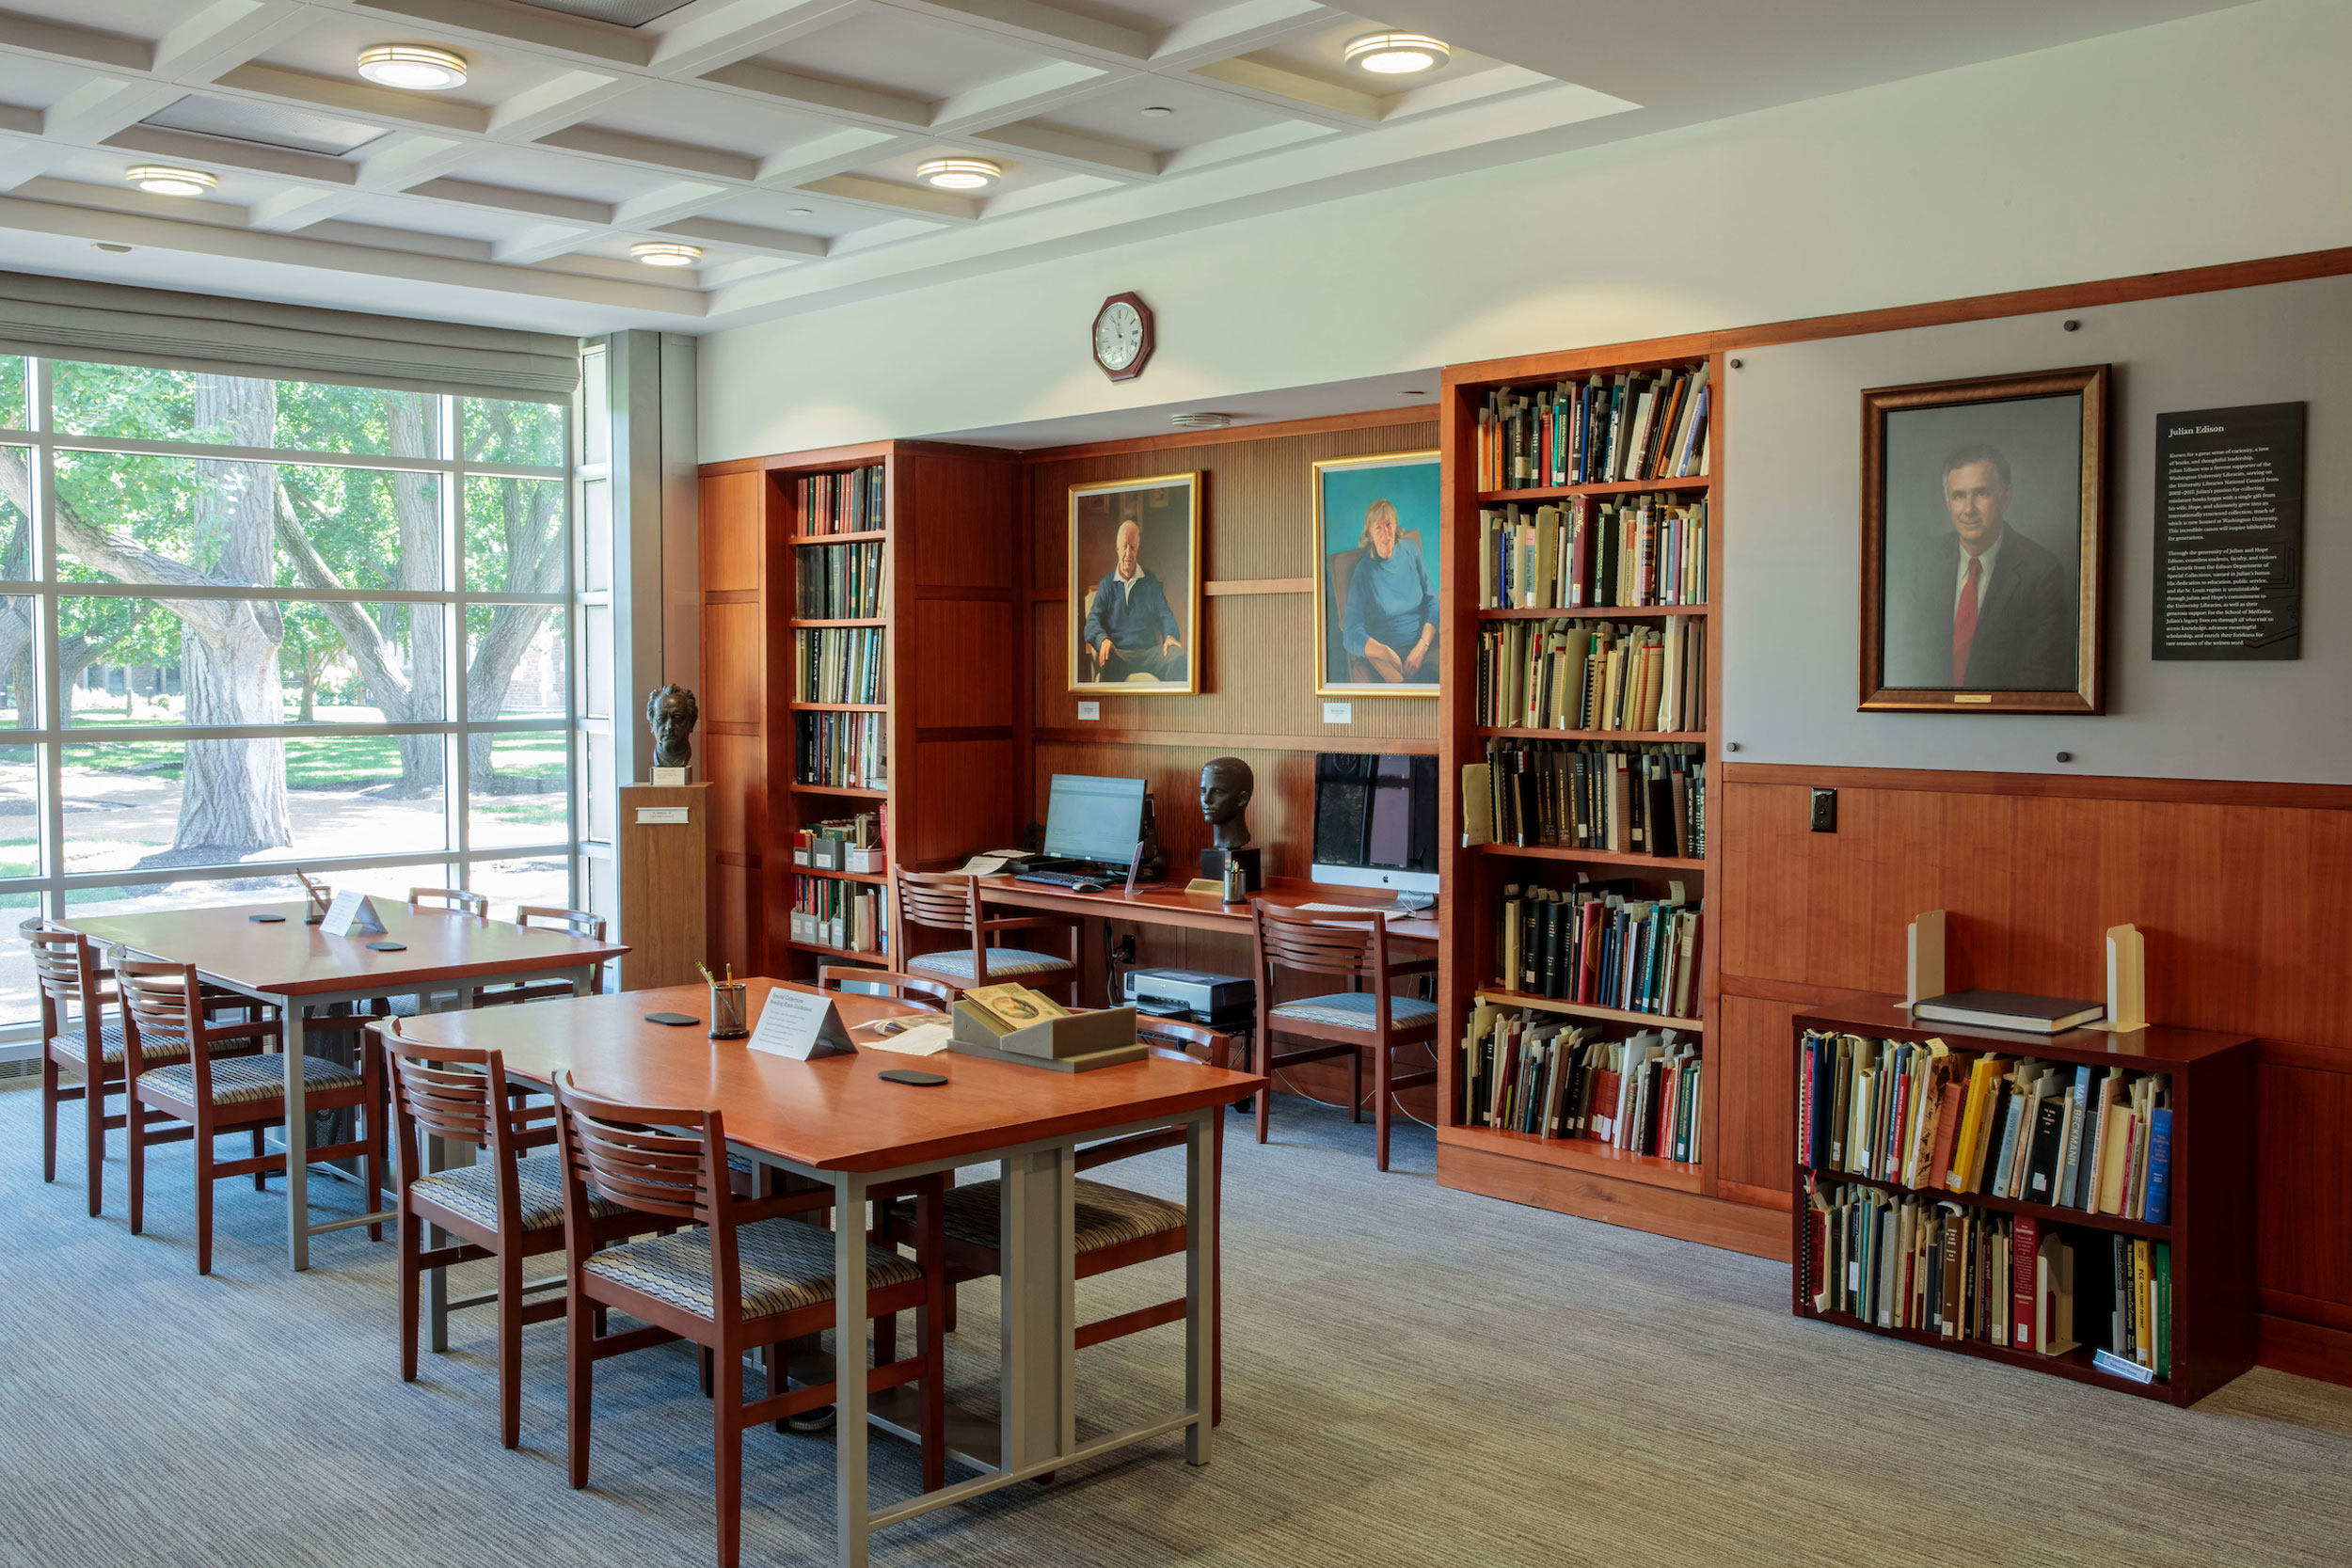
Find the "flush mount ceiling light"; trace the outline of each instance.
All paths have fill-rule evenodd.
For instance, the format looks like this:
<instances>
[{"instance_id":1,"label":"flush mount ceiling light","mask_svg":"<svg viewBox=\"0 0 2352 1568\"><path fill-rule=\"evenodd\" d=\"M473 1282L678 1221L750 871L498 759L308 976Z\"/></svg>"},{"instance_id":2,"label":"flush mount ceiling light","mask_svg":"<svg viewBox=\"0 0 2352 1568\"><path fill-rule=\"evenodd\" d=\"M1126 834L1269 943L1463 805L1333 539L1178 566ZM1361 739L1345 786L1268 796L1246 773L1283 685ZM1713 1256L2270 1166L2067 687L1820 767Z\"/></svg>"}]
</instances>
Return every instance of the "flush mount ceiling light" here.
<instances>
[{"instance_id":1,"label":"flush mount ceiling light","mask_svg":"<svg viewBox=\"0 0 2352 1568\"><path fill-rule=\"evenodd\" d=\"M205 172L162 166L140 166L130 168L125 175L126 180L147 193L179 197L199 196L216 187L216 177Z\"/></svg>"},{"instance_id":2,"label":"flush mount ceiling light","mask_svg":"<svg viewBox=\"0 0 2352 1568\"><path fill-rule=\"evenodd\" d=\"M1358 37L1345 44L1344 61L1367 71L1381 74L1408 74L1426 71L1447 63L1451 53L1449 46L1437 39L1423 35L1401 32L1379 32Z\"/></svg>"},{"instance_id":3,"label":"flush mount ceiling light","mask_svg":"<svg viewBox=\"0 0 2352 1568\"><path fill-rule=\"evenodd\" d=\"M952 190L977 190L1001 178L1003 170L999 165L984 159L955 157L930 160L921 165L916 171L918 178L934 187Z\"/></svg>"},{"instance_id":4,"label":"flush mount ceiling light","mask_svg":"<svg viewBox=\"0 0 2352 1568\"><path fill-rule=\"evenodd\" d=\"M358 56L358 71L365 79L384 87L408 90L444 90L464 85L469 75L465 57L449 50L417 44L385 44L364 49Z\"/></svg>"},{"instance_id":5,"label":"flush mount ceiling light","mask_svg":"<svg viewBox=\"0 0 2352 1568\"><path fill-rule=\"evenodd\" d=\"M1171 116L1176 112L1171 106L1162 105L1150 105L1139 109L1142 115L1150 117L1165 117Z\"/></svg>"},{"instance_id":6,"label":"flush mount ceiling light","mask_svg":"<svg viewBox=\"0 0 2352 1568\"><path fill-rule=\"evenodd\" d=\"M653 266L675 267L691 265L702 258L703 252L698 246L675 242L645 242L631 245L629 255L640 262Z\"/></svg>"}]
</instances>

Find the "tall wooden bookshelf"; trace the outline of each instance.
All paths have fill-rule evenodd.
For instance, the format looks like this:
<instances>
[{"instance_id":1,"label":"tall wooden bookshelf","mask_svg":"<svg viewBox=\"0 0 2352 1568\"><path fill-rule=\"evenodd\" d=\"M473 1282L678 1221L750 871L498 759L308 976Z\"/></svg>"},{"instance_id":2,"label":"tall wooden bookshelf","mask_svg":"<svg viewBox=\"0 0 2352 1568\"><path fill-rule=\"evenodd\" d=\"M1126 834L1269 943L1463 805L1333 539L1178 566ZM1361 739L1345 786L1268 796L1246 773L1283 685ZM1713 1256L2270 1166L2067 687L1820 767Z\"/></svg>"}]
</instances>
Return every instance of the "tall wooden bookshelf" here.
<instances>
[{"instance_id":1,"label":"tall wooden bookshelf","mask_svg":"<svg viewBox=\"0 0 2352 1568\"><path fill-rule=\"evenodd\" d=\"M1445 372L1440 417L1446 549L1441 624L1442 666L1449 694L1440 718L1441 841L1440 1064L1438 1175L1439 1184L1766 1256L1782 1256L1788 1244L1786 1212L1724 1199L1708 1159L1720 1145L1723 1108L1713 1042L1718 1018L1720 816L1721 592L1726 522L1723 507L1724 363L1699 339L1460 365ZM1702 1067L1700 1159L1685 1163L1629 1152L1592 1139L1552 1138L1465 1123L1462 1043L1474 1001L1483 999L1609 1025L1614 1037L1665 1027L1699 1040ZM1463 845L1462 768L1486 760L1487 740L1499 736L1541 740L1695 744L1707 764L1708 793L1704 856L1670 859L1569 847ZM1657 625L1669 616L1699 617L1707 625L1704 727L1669 733L1481 728L1476 707L1478 645L1485 627L1497 621L1563 619ZM1632 876L1659 894L1677 880L1704 908L1693 1017L1678 1019L1526 995L1498 980L1497 910L1502 886L1530 879L1562 882L1581 870L1600 879ZM1486 609L1480 605L1481 511L1515 502L1529 506L1572 499L1654 494L1708 503L1708 577L1702 604L1577 610ZM1697 368L1708 366L1709 466L1705 476L1481 492L1477 461L1479 412L1495 389L1548 387L1565 379Z\"/></svg>"},{"instance_id":2,"label":"tall wooden bookshelf","mask_svg":"<svg viewBox=\"0 0 2352 1568\"><path fill-rule=\"evenodd\" d=\"M889 951L853 951L792 936L795 879L807 876L888 890L888 865L928 867L959 858L974 845L1018 841L1024 816L1018 751L1021 653L1015 559L1022 468L1011 452L891 440L707 467L701 471L706 773L715 787L711 877L715 937L722 956L746 972L805 979L821 963L890 964ZM799 697L799 633L867 628L883 634L882 702L809 702ZM867 618L811 619L799 616L798 550L843 548L882 545L882 613ZM799 770L799 730L803 715L879 714L887 761L882 788L808 780ZM869 810L882 814L887 866L869 873L795 865L793 837L804 826ZM803 510L803 479L882 467L881 508L854 531L816 532Z\"/></svg>"}]
</instances>

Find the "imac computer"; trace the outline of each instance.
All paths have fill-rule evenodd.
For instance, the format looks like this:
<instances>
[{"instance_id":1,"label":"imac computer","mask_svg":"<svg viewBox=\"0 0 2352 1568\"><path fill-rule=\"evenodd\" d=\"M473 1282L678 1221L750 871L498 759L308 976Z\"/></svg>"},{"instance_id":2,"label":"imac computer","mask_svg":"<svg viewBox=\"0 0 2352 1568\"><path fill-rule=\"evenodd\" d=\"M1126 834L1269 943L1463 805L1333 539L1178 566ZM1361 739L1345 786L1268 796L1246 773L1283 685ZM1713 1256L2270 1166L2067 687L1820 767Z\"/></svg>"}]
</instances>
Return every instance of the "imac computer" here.
<instances>
[{"instance_id":1,"label":"imac computer","mask_svg":"<svg viewBox=\"0 0 2352 1568\"><path fill-rule=\"evenodd\" d=\"M1051 779L1042 851L1045 863L1126 868L1132 864L1141 834L1146 784L1143 779L1056 774Z\"/></svg>"},{"instance_id":2,"label":"imac computer","mask_svg":"<svg viewBox=\"0 0 2352 1568\"><path fill-rule=\"evenodd\" d=\"M1316 882L1396 891L1401 907L1425 907L1439 892L1437 848L1437 759L1427 756L1322 753L1316 757L1312 877Z\"/></svg>"}]
</instances>

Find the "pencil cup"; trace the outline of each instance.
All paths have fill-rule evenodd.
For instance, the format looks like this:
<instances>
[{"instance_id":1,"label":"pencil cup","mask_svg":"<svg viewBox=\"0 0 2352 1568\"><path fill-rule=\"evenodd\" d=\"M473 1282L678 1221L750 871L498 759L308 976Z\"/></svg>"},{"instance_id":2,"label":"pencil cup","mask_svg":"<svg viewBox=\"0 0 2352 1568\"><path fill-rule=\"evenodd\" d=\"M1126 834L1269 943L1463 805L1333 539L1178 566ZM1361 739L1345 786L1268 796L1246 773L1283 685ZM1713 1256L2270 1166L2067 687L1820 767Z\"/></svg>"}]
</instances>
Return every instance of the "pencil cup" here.
<instances>
[{"instance_id":1,"label":"pencil cup","mask_svg":"<svg viewBox=\"0 0 2352 1568\"><path fill-rule=\"evenodd\" d=\"M742 982L715 981L710 984L709 1038L729 1039L747 1037L749 1031L745 1022L746 1002L746 984Z\"/></svg>"},{"instance_id":2,"label":"pencil cup","mask_svg":"<svg viewBox=\"0 0 2352 1568\"><path fill-rule=\"evenodd\" d=\"M333 895L331 889L306 889L307 911L305 923L317 924L322 922L331 907Z\"/></svg>"}]
</instances>

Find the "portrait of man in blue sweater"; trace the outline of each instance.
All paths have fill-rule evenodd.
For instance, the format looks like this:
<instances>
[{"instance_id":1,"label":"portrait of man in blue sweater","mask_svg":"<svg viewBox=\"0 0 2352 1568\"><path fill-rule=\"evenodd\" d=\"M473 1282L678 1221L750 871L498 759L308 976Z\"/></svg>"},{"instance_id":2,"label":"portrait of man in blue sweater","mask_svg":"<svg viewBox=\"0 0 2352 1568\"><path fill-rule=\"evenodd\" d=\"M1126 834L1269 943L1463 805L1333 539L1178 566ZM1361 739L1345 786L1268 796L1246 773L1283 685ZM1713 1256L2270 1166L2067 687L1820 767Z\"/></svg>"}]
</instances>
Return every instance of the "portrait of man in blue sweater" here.
<instances>
[{"instance_id":1,"label":"portrait of man in blue sweater","mask_svg":"<svg viewBox=\"0 0 2352 1568\"><path fill-rule=\"evenodd\" d=\"M1157 681L1182 685L1186 681L1188 661L1183 627L1169 601L1163 580L1142 565L1143 528L1131 517L1120 524L1115 537L1116 563L1097 583L1084 622L1083 641L1094 683L1120 683L1139 673Z\"/></svg>"}]
</instances>

